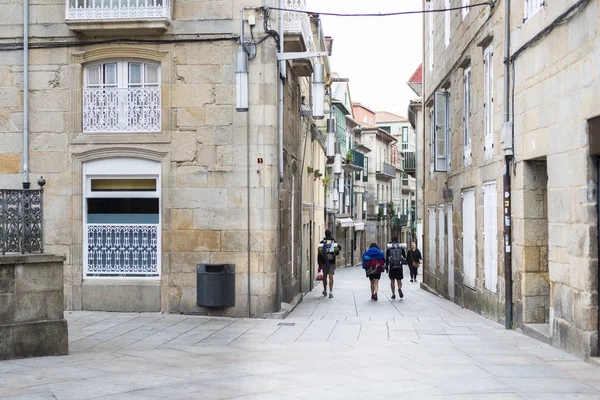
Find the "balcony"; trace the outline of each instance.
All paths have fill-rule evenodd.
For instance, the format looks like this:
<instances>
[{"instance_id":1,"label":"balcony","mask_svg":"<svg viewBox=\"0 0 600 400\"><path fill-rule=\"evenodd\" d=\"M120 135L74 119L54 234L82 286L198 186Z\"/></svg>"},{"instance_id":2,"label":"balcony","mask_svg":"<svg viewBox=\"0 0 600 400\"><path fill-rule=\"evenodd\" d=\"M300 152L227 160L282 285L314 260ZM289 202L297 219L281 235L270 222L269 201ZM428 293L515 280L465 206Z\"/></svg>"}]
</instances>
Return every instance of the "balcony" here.
<instances>
[{"instance_id":1,"label":"balcony","mask_svg":"<svg viewBox=\"0 0 600 400\"><path fill-rule=\"evenodd\" d=\"M317 51L314 41L310 18L307 14L294 12L283 12L283 29L285 34L284 51L289 52L313 52ZM297 76L309 76L313 73L312 61L309 59L304 59L300 60L291 60L292 68ZM288 9L306 11L306 0L285 0L283 8Z\"/></svg>"},{"instance_id":2,"label":"balcony","mask_svg":"<svg viewBox=\"0 0 600 400\"><path fill-rule=\"evenodd\" d=\"M404 171L413 177L417 176L416 175L416 156L415 152L410 152L406 151L402 153L403 155L403 161L402 166Z\"/></svg>"},{"instance_id":3,"label":"balcony","mask_svg":"<svg viewBox=\"0 0 600 400\"><path fill-rule=\"evenodd\" d=\"M88 133L97 132L161 132L161 100L160 87L151 87L141 88L83 88L83 131Z\"/></svg>"},{"instance_id":4,"label":"balcony","mask_svg":"<svg viewBox=\"0 0 600 400\"><path fill-rule=\"evenodd\" d=\"M101 35L138 33L150 34L162 32L168 28L171 17L170 0L67 0L65 21L69 29L92 35Z\"/></svg>"},{"instance_id":5,"label":"balcony","mask_svg":"<svg viewBox=\"0 0 600 400\"><path fill-rule=\"evenodd\" d=\"M376 175L377 179L390 180L395 178L396 176L396 167L393 165L384 162L380 164L380 169L376 170Z\"/></svg>"},{"instance_id":6,"label":"balcony","mask_svg":"<svg viewBox=\"0 0 600 400\"><path fill-rule=\"evenodd\" d=\"M400 215L392 218L391 223L391 227L394 228L401 228L407 226L408 220L408 216L406 215L401 215L403 214Z\"/></svg>"},{"instance_id":7,"label":"balcony","mask_svg":"<svg viewBox=\"0 0 600 400\"><path fill-rule=\"evenodd\" d=\"M345 163L344 163L343 167L345 170L359 172L364 168L364 155L352 149L351 148L346 155Z\"/></svg>"}]
</instances>

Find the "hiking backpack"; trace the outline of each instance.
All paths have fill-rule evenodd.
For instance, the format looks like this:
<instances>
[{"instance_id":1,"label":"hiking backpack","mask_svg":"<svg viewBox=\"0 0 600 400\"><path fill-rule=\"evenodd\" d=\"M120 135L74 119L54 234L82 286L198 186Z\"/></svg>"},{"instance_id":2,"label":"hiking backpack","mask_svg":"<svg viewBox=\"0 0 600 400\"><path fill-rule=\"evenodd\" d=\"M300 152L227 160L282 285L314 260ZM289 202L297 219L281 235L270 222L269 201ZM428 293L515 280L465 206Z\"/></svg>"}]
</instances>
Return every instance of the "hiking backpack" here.
<instances>
[{"instance_id":1,"label":"hiking backpack","mask_svg":"<svg viewBox=\"0 0 600 400\"><path fill-rule=\"evenodd\" d=\"M336 242L334 240L328 239L329 240L324 240L323 249L324 257L326 254L327 260L332 263L335 259L335 255L339 254L339 249Z\"/></svg>"},{"instance_id":2,"label":"hiking backpack","mask_svg":"<svg viewBox=\"0 0 600 400\"><path fill-rule=\"evenodd\" d=\"M392 243L390 248L388 250L388 263L389 267L394 269L402 266L403 263L405 263L405 259L402 255L402 250L399 243Z\"/></svg>"}]
</instances>

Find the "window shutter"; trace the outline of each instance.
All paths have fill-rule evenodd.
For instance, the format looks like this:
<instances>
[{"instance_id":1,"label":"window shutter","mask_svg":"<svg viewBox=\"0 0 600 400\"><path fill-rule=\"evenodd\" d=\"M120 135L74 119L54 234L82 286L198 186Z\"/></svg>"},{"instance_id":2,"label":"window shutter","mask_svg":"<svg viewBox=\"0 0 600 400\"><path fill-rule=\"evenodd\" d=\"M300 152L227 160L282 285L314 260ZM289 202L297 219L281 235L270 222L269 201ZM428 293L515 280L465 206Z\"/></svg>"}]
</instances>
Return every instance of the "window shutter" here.
<instances>
[{"instance_id":1,"label":"window shutter","mask_svg":"<svg viewBox=\"0 0 600 400\"><path fill-rule=\"evenodd\" d=\"M488 158L494 155L493 142L493 47L491 45L484 50L484 117L485 121L484 126L484 157Z\"/></svg>"},{"instance_id":2,"label":"window shutter","mask_svg":"<svg viewBox=\"0 0 600 400\"><path fill-rule=\"evenodd\" d=\"M435 131L434 133L435 137L434 144L435 160L434 171L445 172L447 171L447 145L446 141L447 137L447 126L448 126L446 118L447 114L447 94L444 92L435 92L434 117Z\"/></svg>"}]
</instances>

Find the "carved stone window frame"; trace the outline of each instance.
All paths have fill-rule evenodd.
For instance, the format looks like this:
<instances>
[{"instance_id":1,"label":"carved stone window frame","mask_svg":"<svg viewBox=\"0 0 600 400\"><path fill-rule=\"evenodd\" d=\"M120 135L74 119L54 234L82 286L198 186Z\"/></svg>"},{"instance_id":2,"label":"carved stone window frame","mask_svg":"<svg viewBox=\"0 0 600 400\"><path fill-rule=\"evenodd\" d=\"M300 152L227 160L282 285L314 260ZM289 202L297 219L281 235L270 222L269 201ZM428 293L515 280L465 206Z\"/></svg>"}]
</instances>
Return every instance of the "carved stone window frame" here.
<instances>
[{"instance_id":1,"label":"carved stone window frame","mask_svg":"<svg viewBox=\"0 0 600 400\"><path fill-rule=\"evenodd\" d=\"M171 89L170 80L171 76L172 52L130 45L111 45L92 48L84 51L73 51L70 55L70 79L71 83L70 104L70 115L68 129L70 144L126 144L171 143ZM161 72L161 133L153 133L111 132L103 133L83 133L82 118L83 102L82 95L84 67L87 64L116 58L136 59L152 61L160 64Z\"/></svg>"},{"instance_id":2,"label":"carved stone window frame","mask_svg":"<svg viewBox=\"0 0 600 400\"><path fill-rule=\"evenodd\" d=\"M96 149L72 153L72 216L71 245L70 252L71 276L64 279L71 281L73 286L68 308L78 310L82 309L81 287L83 283L83 245L84 241L83 220L83 198L84 194L83 169L84 163L94 160L124 157L129 158L137 158L160 162L161 176L161 196L164 200L161 204L161 228L163 237L169 229L168 216L170 179L170 153L135 147L104 147ZM168 282L170 269L169 258L164 256L164 252L162 248L158 255L162 257L161 270L161 276L157 284L162 286L162 282ZM108 281L97 279L96 284L103 284ZM129 283L134 284L141 281L132 279Z\"/></svg>"}]
</instances>

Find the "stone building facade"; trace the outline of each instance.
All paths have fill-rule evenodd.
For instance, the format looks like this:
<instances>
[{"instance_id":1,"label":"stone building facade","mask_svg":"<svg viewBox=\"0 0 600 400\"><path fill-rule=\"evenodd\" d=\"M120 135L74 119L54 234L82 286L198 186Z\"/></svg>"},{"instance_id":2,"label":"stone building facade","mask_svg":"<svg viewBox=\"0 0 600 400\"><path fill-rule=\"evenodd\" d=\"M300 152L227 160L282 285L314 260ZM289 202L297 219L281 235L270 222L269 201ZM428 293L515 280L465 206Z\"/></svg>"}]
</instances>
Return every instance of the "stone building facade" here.
<instances>
[{"instance_id":1,"label":"stone building facade","mask_svg":"<svg viewBox=\"0 0 600 400\"><path fill-rule=\"evenodd\" d=\"M257 41L264 37L263 21L278 31L278 16L257 7L279 4L267 1L200 1L173 2L163 1L130 5L127 16L107 2L63 1L32 3L29 7L29 163L25 165L23 144L24 114L23 4L5 4L0 17L0 162L0 188L20 188L25 167L34 181L42 174L47 182L45 189L46 252L65 255L65 307L70 310L159 311L259 317L279 309L281 302L289 302L308 284L300 266L302 235L302 153L300 104L312 63L285 62L287 76L283 88L283 119L278 121L278 83L277 42L271 37L258 44L249 43L249 111L236 113L236 55L240 50L240 7L256 7L243 12L246 34L251 20ZM230 307L207 307L197 305L197 264L235 264L235 305ZM286 29L283 40L302 36L303 51L314 39L311 34L294 27ZM283 124L283 143L278 140L278 127ZM283 149L283 165L279 156L279 144Z\"/></svg>"},{"instance_id":2,"label":"stone building facade","mask_svg":"<svg viewBox=\"0 0 600 400\"><path fill-rule=\"evenodd\" d=\"M510 39L505 37L505 4L504 0L493 5L424 15L424 152L425 262L423 286L469 308L584 358L598 356L598 150L595 146L598 132L598 71L591 66L600 53L598 46L599 1L590 0L559 2L520 0L510 2ZM425 9L442 9L445 1L434 0L423 3ZM509 74L505 80L504 57L509 59ZM508 39L509 55L503 50ZM511 186L503 183L508 176Z\"/></svg>"},{"instance_id":3,"label":"stone building facade","mask_svg":"<svg viewBox=\"0 0 600 400\"><path fill-rule=\"evenodd\" d=\"M355 120L361 125L354 130L359 133L361 147L368 150L368 155L365 168L368 172L365 186L367 203L365 232L367 248L373 241L381 247L391 240L391 216L390 203L392 199L392 188L391 181L396 178L397 169L392 160L392 147L396 142L396 138L376 125L375 112L367 107L359 103L353 103L353 109Z\"/></svg>"}]
</instances>

